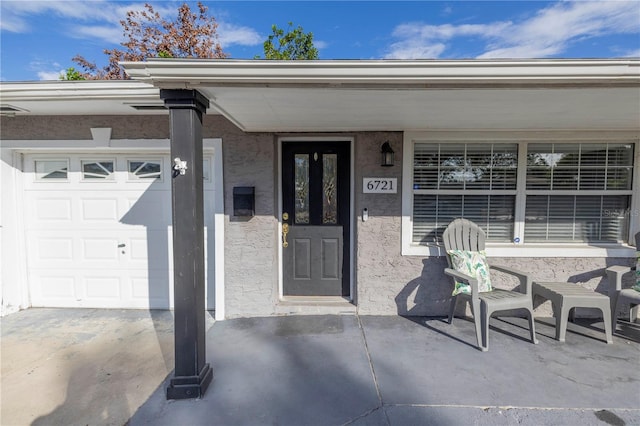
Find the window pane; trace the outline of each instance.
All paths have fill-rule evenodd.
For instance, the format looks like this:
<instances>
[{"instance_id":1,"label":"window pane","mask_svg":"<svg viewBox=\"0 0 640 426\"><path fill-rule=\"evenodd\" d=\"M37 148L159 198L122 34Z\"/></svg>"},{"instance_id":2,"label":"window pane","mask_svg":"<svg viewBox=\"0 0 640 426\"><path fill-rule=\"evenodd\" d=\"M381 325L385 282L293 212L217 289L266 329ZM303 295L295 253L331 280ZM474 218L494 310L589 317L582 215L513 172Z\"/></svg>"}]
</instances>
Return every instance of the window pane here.
<instances>
[{"instance_id":1,"label":"window pane","mask_svg":"<svg viewBox=\"0 0 640 426\"><path fill-rule=\"evenodd\" d=\"M310 224L309 205L309 154L295 154L294 162L295 174L295 224Z\"/></svg>"},{"instance_id":2,"label":"window pane","mask_svg":"<svg viewBox=\"0 0 640 426\"><path fill-rule=\"evenodd\" d=\"M68 175L68 162L65 160L36 160L35 165L36 175L37 179L67 179Z\"/></svg>"},{"instance_id":3,"label":"window pane","mask_svg":"<svg viewBox=\"0 0 640 426\"><path fill-rule=\"evenodd\" d=\"M544 144L529 144L527 158L527 189L534 190L582 190L631 189L633 148L633 144L609 144L603 143L559 144L548 143Z\"/></svg>"},{"instance_id":4,"label":"window pane","mask_svg":"<svg viewBox=\"0 0 640 426\"><path fill-rule=\"evenodd\" d=\"M464 189L466 181L472 181L478 178L476 171L466 162L465 155L465 144L440 144L440 151L438 183L438 189Z\"/></svg>"},{"instance_id":5,"label":"window pane","mask_svg":"<svg viewBox=\"0 0 640 426\"><path fill-rule=\"evenodd\" d=\"M564 242L623 242L626 238L628 220L627 220L630 196L606 196L602 195L590 196L575 196L531 195L527 197L525 216L525 236L526 242L541 242L545 241Z\"/></svg>"},{"instance_id":6,"label":"window pane","mask_svg":"<svg viewBox=\"0 0 640 426\"><path fill-rule=\"evenodd\" d=\"M129 179L157 179L161 177L161 164L156 161L128 161L129 169Z\"/></svg>"},{"instance_id":7,"label":"window pane","mask_svg":"<svg viewBox=\"0 0 640 426\"><path fill-rule=\"evenodd\" d=\"M83 161L82 163L83 179L97 179L110 180L114 179L114 161L98 161L94 162L90 161Z\"/></svg>"},{"instance_id":8,"label":"window pane","mask_svg":"<svg viewBox=\"0 0 640 426\"><path fill-rule=\"evenodd\" d=\"M506 242L512 241L515 206L515 196L491 195L435 195L415 194L414 199L414 210L413 214L414 228L413 242L424 245L430 245L437 244L441 239L442 232L451 221L459 217L465 217L481 226L487 234L487 240Z\"/></svg>"},{"instance_id":9,"label":"window pane","mask_svg":"<svg viewBox=\"0 0 640 426\"><path fill-rule=\"evenodd\" d=\"M430 144L420 143L415 145L414 160L414 189L436 189L438 185L439 161L439 144Z\"/></svg>"},{"instance_id":10,"label":"window pane","mask_svg":"<svg viewBox=\"0 0 640 426\"><path fill-rule=\"evenodd\" d=\"M517 144L493 144L490 166L491 176L490 189L497 190L502 190L515 189L517 178L518 148Z\"/></svg>"},{"instance_id":11,"label":"window pane","mask_svg":"<svg viewBox=\"0 0 640 426\"><path fill-rule=\"evenodd\" d=\"M323 154L323 224L337 224L337 154Z\"/></svg>"},{"instance_id":12,"label":"window pane","mask_svg":"<svg viewBox=\"0 0 640 426\"><path fill-rule=\"evenodd\" d=\"M414 166L414 189L516 189L517 160L517 144L453 144L449 143L437 144L417 143L415 147Z\"/></svg>"}]
</instances>

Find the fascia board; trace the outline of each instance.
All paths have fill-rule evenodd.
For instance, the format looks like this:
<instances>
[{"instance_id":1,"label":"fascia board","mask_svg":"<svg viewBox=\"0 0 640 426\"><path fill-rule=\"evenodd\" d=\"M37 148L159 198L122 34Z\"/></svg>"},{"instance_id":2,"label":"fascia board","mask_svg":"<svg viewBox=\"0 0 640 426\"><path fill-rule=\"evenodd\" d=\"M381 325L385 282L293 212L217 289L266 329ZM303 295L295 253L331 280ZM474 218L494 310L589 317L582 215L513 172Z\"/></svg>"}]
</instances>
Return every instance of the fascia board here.
<instances>
[{"instance_id":1,"label":"fascia board","mask_svg":"<svg viewBox=\"0 0 640 426\"><path fill-rule=\"evenodd\" d=\"M481 61L477 60L443 61L434 60L408 61L381 60L375 61L293 61L237 60L163 59L150 59L145 62L122 62L121 64L132 78L166 88L173 87L178 88L214 85L257 85L282 84L347 86L352 85L460 85L469 84L484 85L507 84L569 84L640 85L640 60L563 60Z\"/></svg>"},{"instance_id":2,"label":"fascia board","mask_svg":"<svg viewBox=\"0 0 640 426\"><path fill-rule=\"evenodd\" d=\"M121 81L109 80L107 81L85 81L63 82L3 82L0 86L0 102L6 103L22 101L94 99L110 99L121 100L134 99L139 100L145 98L159 100L159 89L153 86L139 81Z\"/></svg>"}]
</instances>

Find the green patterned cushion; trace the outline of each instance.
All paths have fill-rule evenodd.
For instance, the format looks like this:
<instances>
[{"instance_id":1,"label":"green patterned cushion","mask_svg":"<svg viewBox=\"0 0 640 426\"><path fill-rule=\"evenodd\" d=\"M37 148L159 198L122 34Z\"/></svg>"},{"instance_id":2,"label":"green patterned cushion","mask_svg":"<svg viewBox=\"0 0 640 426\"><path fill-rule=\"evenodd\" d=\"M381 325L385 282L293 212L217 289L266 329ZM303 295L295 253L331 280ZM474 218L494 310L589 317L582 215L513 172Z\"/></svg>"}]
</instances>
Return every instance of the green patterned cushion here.
<instances>
[{"instance_id":1,"label":"green patterned cushion","mask_svg":"<svg viewBox=\"0 0 640 426\"><path fill-rule=\"evenodd\" d=\"M489 267L486 260L486 255L484 251L449 250L448 253L450 257L453 268L457 271L478 279L478 287L480 292L487 292L492 290L489 272ZM456 282L453 295L461 293L471 294L471 286L465 283Z\"/></svg>"},{"instance_id":2,"label":"green patterned cushion","mask_svg":"<svg viewBox=\"0 0 640 426\"><path fill-rule=\"evenodd\" d=\"M637 291L640 292L640 251L637 251L636 256L637 256L636 271L636 282L633 288Z\"/></svg>"}]
</instances>

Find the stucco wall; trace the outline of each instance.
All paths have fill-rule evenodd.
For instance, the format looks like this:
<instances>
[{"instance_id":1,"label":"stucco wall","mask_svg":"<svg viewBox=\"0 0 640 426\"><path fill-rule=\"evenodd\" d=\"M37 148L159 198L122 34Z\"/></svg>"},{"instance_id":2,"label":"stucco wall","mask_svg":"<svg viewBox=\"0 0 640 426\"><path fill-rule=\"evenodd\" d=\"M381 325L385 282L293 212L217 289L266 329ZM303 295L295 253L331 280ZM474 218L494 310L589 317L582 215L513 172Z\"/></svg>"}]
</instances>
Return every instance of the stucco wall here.
<instances>
[{"instance_id":1,"label":"stucco wall","mask_svg":"<svg viewBox=\"0 0 640 426\"><path fill-rule=\"evenodd\" d=\"M272 134L244 134L217 123L207 122L206 135L210 132L217 137L222 137L223 141L225 207L225 308L227 317L249 316L266 316L274 314L278 298L277 275L278 268L277 261L278 222L275 216L276 207L275 194L275 142ZM255 186L255 216L250 218L233 216L233 189L237 186Z\"/></svg>"},{"instance_id":2,"label":"stucco wall","mask_svg":"<svg viewBox=\"0 0 640 426\"><path fill-rule=\"evenodd\" d=\"M355 214L355 301L361 314L415 315L444 316L448 310L451 284L443 274L445 258L401 255L402 153L402 132L362 132L347 135L355 138L354 202ZM203 134L204 138L222 138L224 163L226 313L228 317L274 315L278 301L278 269L277 246L279 242L277 210L277 143L274 134L255 133L245 134L221 116L205 116ZM155 116L21 117L1 117L2 139L83 140L91 139L90 127L112 127L112 139L165 139L169 137L169 121L166 115ZM606 294L608 286L603 270L610 265L632 265L633 259L577 258L503 258L489 261L530 272L535 280L569 281ZM254 186L256 190L256 216L250 219L233 217L233 186ZM362 194L362 177L397 177L399 187L397 194ZM388 140L396 153L395 167L380 167L380 145ZM497 286L513 287L516 283L498 274L492 278ZM551 314L548 302L537 308L537 315L546 316ZM369 219L362 221L362 208L368 208Z\"/></svg>"},{"instance_id":3,"label":"stucco wall","mask_svg":"<svg viewBox=\"0 0 640 426\"><path fill-rule=\"evenodd\" d=\"M169 121L167 115L144 116L30 116L0 117L0 126L2 130L2 139L27 140L92 140L90 128L108 127L112 128L111 139L158 139L169 138Z\"/></svg>"},{"instance_id":4,"label":"stucco wall","mask_svg":"<svg viewBox=\"0 0 640 426\"><path fill-rule=\"evenodd\" d=\"M384 133L358 133L356 144L356 169L355 174L357 247L356 252L356 301L361 314L391 314L427 316L440 316L448 313L452 288L451 280L442 272L446 265L446 258L440 257L401 256L401 209L402 199L401 186L397 194L390 195L374 194L362 194L362 177L397 177L400 186L402 179L402 132ZM530 273L533 280L571 282L607 295L608 285L605 269L613 265L632 265L634 259L624 258L489 258L490 263L512 267ZM380 166L379 147L385 140L389 140L395 152L396 159L394 167L386 168ZM500 273L493 273L492 280L496 286L511 289L519 283L511 277ZM552 316L550 301L536 304L536 316ZM469 313L469 308L459 303L457 314ZM580 317L599 313L584 309L577 312ZM362 208L368 208L369 218L366 222L362 221ZM629 285L633 277L629 273L625 278Z\"/></svg>"}]
</instances>

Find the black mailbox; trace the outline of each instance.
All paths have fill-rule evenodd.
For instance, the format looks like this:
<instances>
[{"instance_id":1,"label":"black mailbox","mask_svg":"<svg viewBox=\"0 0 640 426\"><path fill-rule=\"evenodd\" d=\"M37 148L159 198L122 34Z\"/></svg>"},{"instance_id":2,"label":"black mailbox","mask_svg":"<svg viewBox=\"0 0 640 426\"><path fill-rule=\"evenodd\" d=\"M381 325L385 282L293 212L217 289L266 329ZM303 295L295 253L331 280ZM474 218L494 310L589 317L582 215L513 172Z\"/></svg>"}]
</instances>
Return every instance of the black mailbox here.
<instances>
[{"instance_id":1,"label":"black mailbox","mask_svg":"<svg viewBox=\"0 0 640 426\"><path fill-rule=\"evenodd\" d=\"M233 202L234 216L255 216L255 187L233 187Z\"/></svg>"}]
</instances>

